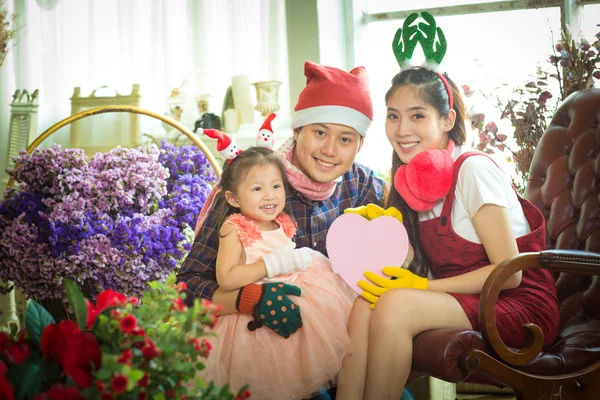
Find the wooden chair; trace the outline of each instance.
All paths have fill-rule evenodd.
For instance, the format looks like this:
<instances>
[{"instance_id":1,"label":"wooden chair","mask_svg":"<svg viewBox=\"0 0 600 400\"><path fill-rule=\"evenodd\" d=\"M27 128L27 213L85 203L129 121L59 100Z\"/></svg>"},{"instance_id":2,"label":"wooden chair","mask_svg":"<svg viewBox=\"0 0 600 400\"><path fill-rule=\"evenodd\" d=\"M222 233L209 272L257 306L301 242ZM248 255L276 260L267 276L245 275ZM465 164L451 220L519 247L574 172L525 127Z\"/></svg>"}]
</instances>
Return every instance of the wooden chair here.
<instances>
[{"instance_id":1,"label":"wooden chair","mask_svg":"<svg viewBox=\"0 0 600 400\"><path fill-rule=\"evenodd\" d=\"M139 121L139 115L135 113L121 114L98 115L85 121L76 120L71 125L70 139L72 148L82 148L89 157L98 152L105 152L119 145L123 147L135 147L141 144L141 131ZM115 90L113 95L107 95L103 93L113 94L105 85L95 90L87 97L82 97L80 88L76 87L71 98L71 114L74 115L84 110L105 106L122 106L139 107L141 98L139 85L134 83L130 95L122 95Z\"/></svg>"},{"instance_id":2,"label":"wooden chair","mask_svg":"<svg viewBox=\"0 0 600 400\"><path fill-rule=\"evenodd\" d=\"M451 382L467 381L507 386L513 389L518 399L532 400L551 399L567 399L590 400L600 398L600 166L600 89L587 89L572 94L561 104L536 149L530 170L530 177L525 197L540 209L545 216L548 251L522 254L500 264L489 277L482 291L479 318L482 331L446 329L425 332L415 337L412 367L415 374L429 375ZM506 347L499 337L496 327L494 306L501 286L509 276L524 268L543 268L552 270L555 274L561 313L560 332L550 349L542 353L543 335L538 327L532 324L524 325L530 335L530 345L524 349L513 349Z\"/></svg>"}]
</instances>

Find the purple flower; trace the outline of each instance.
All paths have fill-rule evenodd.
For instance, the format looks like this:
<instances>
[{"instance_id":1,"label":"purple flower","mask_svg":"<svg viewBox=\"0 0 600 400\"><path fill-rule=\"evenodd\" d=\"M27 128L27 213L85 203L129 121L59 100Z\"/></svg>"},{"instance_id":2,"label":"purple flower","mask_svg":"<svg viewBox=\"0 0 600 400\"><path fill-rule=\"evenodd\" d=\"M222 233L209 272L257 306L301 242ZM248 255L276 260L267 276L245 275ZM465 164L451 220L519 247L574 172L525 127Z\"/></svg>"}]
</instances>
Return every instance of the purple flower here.
<instances>
[{"instance_id":1,"label":"purple flower","mask_svg":"<svg viewBox=\"0 0 600 400\"><path fill-rule=\"evenodd\" d=\"M62 149L58 144L48 149L36 149L32 155L21 153L15 160L15 169L9 173L20 185L7 191L0 206L0 279L13 282L25 292L28 297L40 300L48 298L64 298L61 279L68 278L74 280L93 298L103 290L109 288L130 295L139 295L149 281L166 279L169 273L180 266L191 247L194 235L192 227L216 177L203 153L197 148L190 146L178 147L163 143L163 148L137 149L116 148L105 154L98 154L88 162L82 150Z\"/></svg>"}]
</instances>

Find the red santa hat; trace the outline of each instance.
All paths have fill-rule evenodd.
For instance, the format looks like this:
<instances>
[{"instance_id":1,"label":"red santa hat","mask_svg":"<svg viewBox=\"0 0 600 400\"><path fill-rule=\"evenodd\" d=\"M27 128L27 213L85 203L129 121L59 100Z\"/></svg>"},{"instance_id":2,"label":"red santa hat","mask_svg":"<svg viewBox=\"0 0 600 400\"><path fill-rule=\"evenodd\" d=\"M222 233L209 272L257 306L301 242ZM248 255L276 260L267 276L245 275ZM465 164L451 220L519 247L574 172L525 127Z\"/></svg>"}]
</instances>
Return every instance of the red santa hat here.
<instances>
[{"instance_id":1,"label":"red santa hat","mask_svg":"<svg viewBox=\"0 0 600 400\"><path fill-rule=\"evenodd\" d=\"M276 114L275 113L271 113L265 120L259 130L259 132L263 130L267 130L273 133L272 127L271 126L271 122L276 116Z\"/></svg>"},{"instance_id":2,"label":"red santa hat","mask_svg":"<svg viewBox=\"0 0 600 400\"><path fill-rule=\"evenodd\" d=\"M331 123L345 125L355 129L363 138L372 121L373 115L372 104L369 92L368 76L364 67L357 67L348 72L337 68L319 65L306 60L305 65L306 86L300 94L295 109L295 114L292 120L292 129L315 123Z\"/></svg>"},{"instance_id":3,"label":"red santa hat","mask_svg":"<svg viewBox=\"0 0 600 400\"><path fill-rule=\"evenodd\" d=\"M214 129L203 129L202 133L213 139L217 139L217 144L216 148L219 153L226 159L231 160L241 152L236 143L228 136L224 133L218 130Z\"/></svg>"}]
</instances>

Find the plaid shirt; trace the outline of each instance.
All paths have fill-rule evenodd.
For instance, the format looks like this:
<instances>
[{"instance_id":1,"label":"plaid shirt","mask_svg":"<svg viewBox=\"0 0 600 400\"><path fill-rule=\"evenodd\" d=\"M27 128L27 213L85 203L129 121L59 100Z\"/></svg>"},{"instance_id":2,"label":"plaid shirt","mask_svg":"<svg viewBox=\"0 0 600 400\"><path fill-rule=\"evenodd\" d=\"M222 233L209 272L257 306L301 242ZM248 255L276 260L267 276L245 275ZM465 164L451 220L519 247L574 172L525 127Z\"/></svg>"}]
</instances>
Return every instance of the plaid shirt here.
<instances>
[{"instance_id":1,"label":"plaid shirt","mask_svg":"<svg viewBox=\"0 0 600 400\"><path fill-rule=\"evenodd\" d=\"M345 209L365 205L370 203L383 204L385 183L380 179L375 177L373 171L355 162L348 172L343 175L332 196L322 201L310 201L292 187L286 201L291 207L297 226L297 231L294 240L298 248L309 247L326 255L326 237L327 231L335 218L342 214ZM188 293L188 303L192 303L194 298L206 298L210 300L218 286L216 279L216 262L219 239L217 223L222 215L216 210L211 210L195 239L193 246L177 276L177 282L186 282Z\"/></svg>"}]
</instances>

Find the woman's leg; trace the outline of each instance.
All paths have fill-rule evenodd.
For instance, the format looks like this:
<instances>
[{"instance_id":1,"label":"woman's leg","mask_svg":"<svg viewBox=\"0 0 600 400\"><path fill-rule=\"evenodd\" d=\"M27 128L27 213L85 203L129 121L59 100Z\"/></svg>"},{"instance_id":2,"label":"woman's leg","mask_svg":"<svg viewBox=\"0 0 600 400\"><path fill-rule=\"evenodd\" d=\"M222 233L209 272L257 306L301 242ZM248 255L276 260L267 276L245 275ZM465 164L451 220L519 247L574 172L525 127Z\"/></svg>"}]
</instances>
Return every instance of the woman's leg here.
<instances>
[{"instance_id":1,"label":"woman's leg","mask_svg":"<svg viewBox=\"0 0 600 400\"><path fill-rule=\"evenodd\" d=\"M369 400L386 399L399 399L411 369L413 337L425 330L445 328L472 328L471 324L464 311L456 299L447 293L410 289L396 289L386 293L381 297L372 313L369 331L369 340L366 389L364 397Z\"/></svg>"},{"instance_id":2,"label":"woman's leg","mask_svg":"<svg viewBox=\"0 0 600 400\"><path fill-rule=\"evenodd\" d=\"M364 399L367 370L367 362L369 334L369 323L372 313L369 303L360 296L354 302L348 325L348 331L351 341L351 348L349 352L345 357L339 374L336 398L344 400L353 399Z\"/></svg>"}]
</instances>

